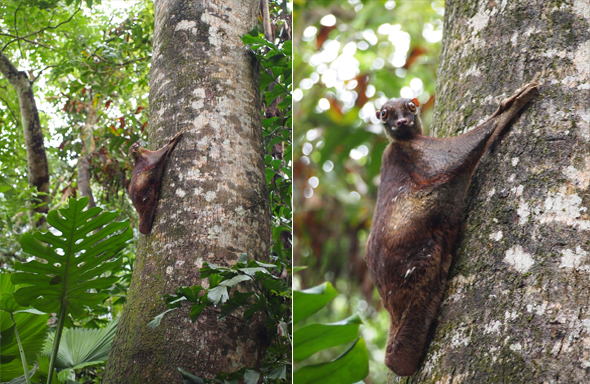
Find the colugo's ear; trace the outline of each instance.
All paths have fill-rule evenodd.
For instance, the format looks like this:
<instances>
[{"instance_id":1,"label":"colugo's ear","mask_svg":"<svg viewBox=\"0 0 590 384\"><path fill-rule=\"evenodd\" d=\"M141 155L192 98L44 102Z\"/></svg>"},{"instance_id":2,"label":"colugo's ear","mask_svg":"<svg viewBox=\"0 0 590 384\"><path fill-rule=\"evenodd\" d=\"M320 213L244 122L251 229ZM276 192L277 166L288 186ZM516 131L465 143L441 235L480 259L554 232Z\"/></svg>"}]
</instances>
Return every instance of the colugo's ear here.
<instances>
[{"instance_id":1,"label":"colugo's ear","mask_svg":"<svg viewBox=\"0 0 590 384\"><path fill-rule=\"evenodd\" d=\"M377 109L376 114L377 119L379 119L380 121L381 117L381 112L382 111L378 110Z\"/></svg>"},{"instance_id":2,"label":"colugo's ear","mask_svg":"<svg viewBox=\"0 0 590 384\"><path fill-rule=\"evenodd\" d=\"M420 104L417 98L413 98L412 101L415 105L417 107L421 106L420 105Z\"/></svg>"}]
</instances>

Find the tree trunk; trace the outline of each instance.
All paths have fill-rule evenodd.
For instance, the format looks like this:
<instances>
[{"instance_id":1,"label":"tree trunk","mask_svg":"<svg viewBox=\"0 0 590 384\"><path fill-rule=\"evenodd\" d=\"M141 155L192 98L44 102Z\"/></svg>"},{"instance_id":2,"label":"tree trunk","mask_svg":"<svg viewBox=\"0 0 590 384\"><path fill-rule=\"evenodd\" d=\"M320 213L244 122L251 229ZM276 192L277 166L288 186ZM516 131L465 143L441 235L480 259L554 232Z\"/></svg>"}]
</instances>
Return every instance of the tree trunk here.
<instances>
[{"instance_id":1,"label":"tree trunk","mask_svg":"<svg viewBox=\"0 0 590 384\"><path fill-rule=\"evenodd\" d=\"M586 383L590 375L590 216L590 41L590 4L585 0L559 1L522 0L518 1L448 0L446 4L444 38L439 73L433 131L439 136L455 135L474 126L494 112L499 102L542 71L540 94L527 105L481 163L472 181L466 204L466 222L454 259L446 295L422 370L409 379L391 378L393 382L424 383Z\"/></svg>"},{"instance_id":2,"label":"tree trunk","mask_svg":"<svg viewBox=\"0 0 590 384\"><path fill-rule=\"evenodd\" d=\"M82 143L82 148L80 152L80 156L77 163L77 184L80 197L89 197L88 205L86 209L94 208L96 205L91 187L90 178L90 161L92 154L95 150L94 135L94 130L99 119L99 116L95 107L91 105L87 109L87 115L85 124L82 128L80 136Z\"/></svg>"},{"instance_id":3,"label":"tree trunk","mask_svg":"<svg viewBox=\"0 0 590 384\"><path fill-rule=\"evenodd\" d=\"M109 358L103 383L169 383L182 382L177 366L202 377L212 378L219 372L231 372L245 366L257 367L265 352L265 328L262 322L247 324L238 316L217 321L219 310L206 310L194 325L190 322L187 308L170 313L154 331L146 324L165 309L161 296L181 287L200 283L198 269L206 262L229 266L234 264L241 253L247 253L251 258L267 259L270 243L270 221L263 154L258 73L258 65L239 38L257 25L259 1L173 0L155 2L155 23L154 48L150 81L150 150L160 148L177 132L183 130L184 134L167 160L153 227L150 234L140 237L131 287Z\"/></svg>"},{"instance_id":4,"label":"tree trunk","mask_svg":"<svg viewBox=\"0 0 590 384\"><path fill-rule=\"evenodd\" d=\"M25 141L28 165L28 172L29 186L36 187L37 191L43 193L35 203L41 205L36 207L33 211L46 214L48 211L49 191L49 179L48 164L44 144L44 139L31 82L25 72L17 70L14 66L4 54L0 51L0 71L8 80L15 90L18 96L21 119ZM44 218L36 221L36 225L39 226L46 222Z\"/></svg>"}]
</instances>

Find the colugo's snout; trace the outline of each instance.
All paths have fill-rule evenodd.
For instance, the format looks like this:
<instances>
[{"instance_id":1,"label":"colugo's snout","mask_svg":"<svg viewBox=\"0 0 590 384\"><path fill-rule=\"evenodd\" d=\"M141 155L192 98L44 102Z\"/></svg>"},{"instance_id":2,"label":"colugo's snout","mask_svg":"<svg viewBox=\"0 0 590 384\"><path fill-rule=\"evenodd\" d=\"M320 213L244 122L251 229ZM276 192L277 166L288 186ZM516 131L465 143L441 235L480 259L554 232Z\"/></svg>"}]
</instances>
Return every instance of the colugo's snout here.
<instances>
[{"instance_id":1,"label":"colugo's snout","mask_svg":"<svg viewBox=\"0 0 590 384\"><path fill-rule=\"evenodd\" d=\"M396 119L395 124L398 128L399 127L403 126L408 125L408 119L404 118L402 118L397 120Z\"/></svg>"}]
</instances>

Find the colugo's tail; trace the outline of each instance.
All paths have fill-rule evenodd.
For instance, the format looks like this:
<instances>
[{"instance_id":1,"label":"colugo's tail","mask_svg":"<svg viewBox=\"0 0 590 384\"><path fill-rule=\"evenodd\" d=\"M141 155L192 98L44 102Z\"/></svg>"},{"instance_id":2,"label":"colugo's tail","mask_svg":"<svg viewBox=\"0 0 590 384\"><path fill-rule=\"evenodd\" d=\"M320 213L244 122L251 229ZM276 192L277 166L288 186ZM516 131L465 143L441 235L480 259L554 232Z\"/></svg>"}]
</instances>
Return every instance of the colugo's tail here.
<instances>
[{"instance_id":1,"label":"colugo's tail","mask_svg":"<svg viewBox=\"0 0 590 384\"><path fill-rule=\"evenodd\" d=\"M390 328L389 338L386 350L385 363L394 373L400 376L411 376L418 370L424 354L424 350L429 329L430 321L426 319L427 313L413 313L405 317L400 324L392 324Z\"/></svg>"}]
</instances>

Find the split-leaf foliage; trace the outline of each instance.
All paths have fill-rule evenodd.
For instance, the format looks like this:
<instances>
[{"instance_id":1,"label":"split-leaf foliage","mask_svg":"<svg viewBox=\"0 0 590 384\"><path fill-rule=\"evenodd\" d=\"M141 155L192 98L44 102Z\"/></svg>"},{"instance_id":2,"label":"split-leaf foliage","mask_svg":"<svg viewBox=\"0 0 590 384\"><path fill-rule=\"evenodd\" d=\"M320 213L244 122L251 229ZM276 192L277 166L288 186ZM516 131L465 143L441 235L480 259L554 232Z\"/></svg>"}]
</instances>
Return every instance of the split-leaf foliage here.
<instances>
[{"instance_id":1,"label":"split-leaf foliage","mask_svg":"<svg viewBox=\"0 0 590 384\"><path fill-rule=\"evenodd\" d=\"M5 299L3 283L3 314L6 308L31 307L38 311L49 313L57 313L57 325L55 331L49 338L52 346L44 349L46 355L51 348L49 364L46 370L41 366L43 358L37 357L40 378L45 373L54 372L54 366L68 372L58 374L59 381L74 377L73 369L104 362L114 333L114 324L93 333L71 330L65 332L67 344L60 349L60 344L66 324L70 324L87 314L109 297L108 291L120 279L112 272L120 269L123 258L121 251L127 246L132 234L128 220L115 222L119 212L105 212L99 207L84 210L89 202L87 197L78 200L70 199L67 208L50 211L47 216L49 230L44 232L25 233L20 239L24 251L36 257L25 263L15 262L15 272L10 275L10 282L19 289L6 287L7 294ZM76 359L67 356L72 344L77 344L78 355ZM46 331L46 317L38 329ZM81 347L85 347L89 351L81 357ZM22 327L26 331L26 324L23 318ZM46 383L53 382L51 376Z\"/></svg>"}]
</instances>

